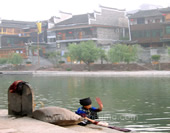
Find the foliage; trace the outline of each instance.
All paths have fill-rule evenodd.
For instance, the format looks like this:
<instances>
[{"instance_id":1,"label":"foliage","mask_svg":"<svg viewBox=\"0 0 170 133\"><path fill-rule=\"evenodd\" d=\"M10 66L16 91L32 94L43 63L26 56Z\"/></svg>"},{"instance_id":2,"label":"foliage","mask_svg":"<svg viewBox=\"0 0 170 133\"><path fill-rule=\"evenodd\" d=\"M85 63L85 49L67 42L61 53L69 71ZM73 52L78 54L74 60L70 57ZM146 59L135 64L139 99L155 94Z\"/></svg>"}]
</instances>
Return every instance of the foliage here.
<instances>
[{"instance_id":1,"label":"foliage","mask_svg":"<svg viewBox=\"0 0 170 133\"><path fill-rule=\"evenodd\" d=\"M0 64L5 64L9 61L8 60L7 58L0 58Z\"/></svg>"},{"instance_id":2,"label":"foliage","mask_svg":"<svg viewBox=\"0 0 170 133\"><path fill-rule=\"evenodd\" d=\"M159 61L161 56L159 55L152 55L151 57L153 61Z\"/></svg>"},{"instance_id":3,"label":"foliage","mask_svg":"<svg viewBox=\"0 0 170 133\"><path fill-rule=\"evenodd\" d=\"M123 40L129 40L129 37L127 36L125 37L121 37L118 39Z\"/></svg>"},{"instance_id":4,"label":"foliage","mask_svg":"<svg viewBox=\"0 0 170 133\"><path fill-rule=\"evenodd\" d=\"M31 64L32 62L28 60L27 62L26 60L26 64Z\"/></svg>"},{"instance_id":5,"label":"foliage","mask_svg":"<svg viewBox=\"0 0 170 133\"><path fill-rule=\"evenodd\" d=\"M50 52L46 54L47 58L52 62L55 67L59 66L58 65L58 61L61 60L61 56L60 52Z\"/></svg>"},{"instance_id":6,"label":"foliage","mask_svg":"<svg viewBox=\"0 0 170 133\"><path fill-rule=\"evenodd\" d=\"M78 60L76 61L81 61L82 59L81 58L82 54L81 56L81 50L80 46L74 43L70 43L72 44L69 44L68 51L67 55L69 55L71 59L71 61Z\"/></svg>"},{"instance_id":7,"label":"foliage","mask_svg":"<svg viewBox=\"0 0 170 133\"><path fill-rule=\"evenodd\" d=\"M68 48L69 53L68 54L73 62L73 60L79 61L83 61L86 64L88 65L93 62L99 58L99 51L94 42L92 41L88 41L86 42L82 42L78 44L73 44L75 43L70 44Z\"/></svg>"},{"instance_id":8,"label":"foliage","mask_svg":"<svg viewBox=\"0 0 170 133\"><path fill-rule=\"evenodd\" d=\"M65 61L60 60L59 63L61 64L65 63Z\"/></svg>"},{"instance_id":9,"label":"foliage","mask_svg":"<svg viewBox=\"0 0 170 133\"><path fill-rule=\"evenodd\" d=\"M168 53L170 56L170 47L168 47Z\"/></svg>"},{"instance_id":10,"label":"foliage","mask_svg":"<svg viewBox=\"0 0 170 133\"><path fill-rule=\"evenodd\" d=\"M9 61L9 63L17 65L21 64L23 61L23 59L20 54L16 53L14 53L10 56Z\"/></svg>"},{"instance_id":11,"label":"foliage","mask_svg":"<svg viewBox=\"0 0 170 133\"><path fill-rule=\"evenodd\" d=\"M72 69L70 68L65 69L68 71L72 71Z\"/></svg>"},{"instance_id":12,"label":"foliage","mask_svg":"<svg viewBox=\"0 0 170 133\"><path fill-rule=\"evenodd\" d=\"M136 60L137 58L138 49L138 45L126 45L118 44L116 45L115 45L109 50L108 55L109 59L112 63L119 62L126 62L128 64L131 62Z\"/></svg>"},{"instance_id":13,"label":"foliage","mask_svg":"<svg viewBox=\"0 0 170 133\"><path fill-rule=\"evenodd\" d=\"M97 49L100 51L98 51L99 53L99 57L101 61L101 63L102 65L104 60L107 61L108 61L107 54L106 56L105 50L101 49L102 48Z\"/></svg>"},{"instance_id":14,"label":"foliage","mask_svg":"<svg viewBox=\"0 0 170 133\"><path fill-rule=\"evenodd\" d=\"M36 46L31 46L31 50L34 51L38 49L38 47Z\"/></svg>"}]
</instances>

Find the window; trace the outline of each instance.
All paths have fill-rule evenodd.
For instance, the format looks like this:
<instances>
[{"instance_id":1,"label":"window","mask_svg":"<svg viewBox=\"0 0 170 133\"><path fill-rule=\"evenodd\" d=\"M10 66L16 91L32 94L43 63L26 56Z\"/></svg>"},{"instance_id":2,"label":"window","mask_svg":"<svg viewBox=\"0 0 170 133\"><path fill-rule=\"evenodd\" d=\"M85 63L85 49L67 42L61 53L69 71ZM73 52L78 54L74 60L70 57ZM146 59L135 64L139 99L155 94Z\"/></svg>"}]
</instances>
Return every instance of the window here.
<instances>
[{"instance_id":1,"label":"window","mask_svg":"<svg viewBox=\"0 0 170 133\"><path fill-rule=\"evenodd\" d=\"M29 29L24 29L24 32L29 32Z\"/></svg>"},{"instance_id":2,"label":"window","mask_svg":"<svg viewBox=\"0 0 170 133\"><path fill-rule=\"evenodd\" d=\"M64 32L62 35L62 40L66 40L66 34Z\"/></svg>"},{"instance_id":3,"label":"window","mask_svg":"<svg viewBox=\"0 0 170 133\"><path fill-rule=\"evenodd\" d=\"M137 24L144 24L145 23L145 19L143 18L138 18L137 20Z\"/></svg>"},{"instance_id":4,"label":"window","mask_svg":"<svg viewBox=\"0 0 170 133\"><path fill-rule=\"evenodd\" d=\"M157 23L160 23L160 19L155 19L156 24Z\"/></svg>"},{"instance_id":5,"label":"window","mask_svg":"<svg viewBox=\"0 0 170 133\"><path fill-rule=\"evenodd\" d=\"M160 29L154 29L156 30L152 30L152 37L160 37L162 34L162 30Z\"/></svg>"},{"instance_id":6,"label":"window","mask_svg":"<svg viewBox=\"0 0 170 133\"><path fill-rule=\"evenodd\" d=\"M138 38L143 38L144 36L144 31L138 31Z\"/></svg>"},{"instance_id":7,"label":"window","mask_svg":"<svg viewBox=\"0 0 170 133\"><path fill-rule=\"evenodd\" d=\"M57 36L57 40L61 40L62 38L61 34L58 34Z\"/></svg>"},{"instance_id":8,"label":"window","mask_svg":"<svg viewBox=\"0 0 170 133\"><path fill-rule=\"evenodd\" d=\"M66 39L73 39L74 37L74 35L73 30L69 30L67 31L66 32Z\"/></svg>"},{"instance_id":9,"label":"window","mask_svg":"<svg viewBox=\"0 0 170 133\"><path fill-rule=\"evenodd\" d=\"M6 32L6 28L3 28L3 32Z\"/></svg>"},{"instance_id":10,"label":"window","mask_svg":"<svg viewBox=\"0 0 170 133\"><path fill-rule=\"evenodd\" d=\"M146 32L145 30L145 37L148 38L151 36L151 32L147 30Z\"/></svg>"},{"instance_id":11,"label":"window","mask_svg":"<svg viewBox=\"0 0 170 133\"><path fill-rule=\"evenodd\" d=\"M56 40L56 38L48 38L48 42L55 42Z\"/></svg>"},{"instance_id":12,"label":"window","mask_svg":"<svg viewBox=\"0 0 170 133\"><path fill-rule=\"evenodd\" d=\"M151 20L147 20L149 25L150 22L151 23L153 23L153 20L149 19Z\"/></svg>"},{"instance_id":13,"label":"window","mask_svg":"<svg viewBox=\"0 0 170 133\"><path fill-rule=\"evenodd\" d=\"M166 34L170 34L170 26L166 26L165 30L166 32Z\"/></svg>"}]
</instances>

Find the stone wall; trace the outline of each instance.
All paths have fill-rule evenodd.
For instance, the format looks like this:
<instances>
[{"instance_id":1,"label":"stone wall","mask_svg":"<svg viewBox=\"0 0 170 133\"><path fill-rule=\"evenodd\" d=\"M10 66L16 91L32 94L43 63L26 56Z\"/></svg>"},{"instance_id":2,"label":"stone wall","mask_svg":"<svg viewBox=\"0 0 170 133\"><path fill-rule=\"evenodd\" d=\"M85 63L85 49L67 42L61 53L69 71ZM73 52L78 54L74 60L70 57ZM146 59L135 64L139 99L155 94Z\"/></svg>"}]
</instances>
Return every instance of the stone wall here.
<instances>
[{"instance_id":1,"label":"stone wall","mask_svg":"<svg viewBox=\"0 0 170 133\"><path fill-rule=\"evenodd\" d=\"M99 44L112 44L113 42L113 40L119 40L119 33L117 32L112 28L97 28L97 36L99 40L98 41Z\"/></svg>"},{"instance_id":2,"label":"stone wall","mask_svg":"<svg viewBox=\"0 0 170 133\"><path fill-rule=\"evenodd\" d=\"M125 16L125 11L120 11L115 9L111 9L103 8L101 9L101 13L96 13L96 17L95 19L91 19L91 24L95 24L108 25L113 26L124 27L128 27L128 20Z\"/></svg>"},{"instance_id":3,"label":"stone wall","mask_svg":"<svg viewBox=\"0 0 170 133\"><path fill-rule=\"evenodd\" d=\"M139 64L91 64L90 66L90 70L93 71L136 71L153 70L170 70L170 63L167 63L155 64L148 63L143 65ZM87 71L88 69L87 65L83 64L66 64L62 65L60 70L73 71Z\"/></svg>"},{"instance_id":4,"label":"stone wall","mask_svg":"<svg viewBox=\"0 0 170 133\"><path fill-rule=\"evenodd\" d=\"M167 48L161 47L154 48L150 47L148 48L142 48L140 51L140 52L138 56L139 58L139 62L142 63L151 63L152 59L151 61L151 56L154 55L159 55L161 56L160 61L162 63L170 62L170 55L169 57Z\"/></svg>"}]
</instances>

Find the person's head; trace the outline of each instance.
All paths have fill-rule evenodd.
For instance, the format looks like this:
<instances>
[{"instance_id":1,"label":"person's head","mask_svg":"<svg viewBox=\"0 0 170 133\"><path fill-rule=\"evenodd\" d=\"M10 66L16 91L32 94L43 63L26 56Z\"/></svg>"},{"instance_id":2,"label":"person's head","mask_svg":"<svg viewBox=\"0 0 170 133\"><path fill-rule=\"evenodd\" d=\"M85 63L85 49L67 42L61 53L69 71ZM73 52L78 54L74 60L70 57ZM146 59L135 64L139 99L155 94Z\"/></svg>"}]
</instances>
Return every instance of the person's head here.
<instances>
[{"instance_id":1,"label":"person's head","mask_svg":"<svg viewBox=\"0 0 170 133\"><path fill-rule=\"evenodd\" d=\"M92 108L91 107L92 102L90 98L88 97L89 98L80 99L80 103L84 108L88 109Z\"/></svg>"}]
</instances>

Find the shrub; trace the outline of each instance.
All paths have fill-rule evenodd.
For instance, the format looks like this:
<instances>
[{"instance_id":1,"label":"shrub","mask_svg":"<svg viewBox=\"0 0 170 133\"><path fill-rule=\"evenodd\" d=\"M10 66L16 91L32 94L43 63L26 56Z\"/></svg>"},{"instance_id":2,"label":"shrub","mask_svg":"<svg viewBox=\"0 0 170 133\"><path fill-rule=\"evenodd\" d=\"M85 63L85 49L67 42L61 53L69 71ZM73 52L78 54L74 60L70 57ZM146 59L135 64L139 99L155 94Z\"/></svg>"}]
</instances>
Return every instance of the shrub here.
<instances>
[{"instance_id":1,"label":"shrub","mask_svg":"<svg viewBox=\"0 0 170 133\"><path fill-rule=\"evenodd\" d=\"M26 61L26 64L32 64L32 62L30 61Z\"/></svg>"},{"instance_id":2,"label":"shrub","mask_svg":"<svg viewBox=\"0 0 170 133\"><path fill-rule=\"evenodd\" d=\"M0 58L0 64L6 64L8 60L7 58Z\"/></svg>"},{"instance_id":3,"label":"shrub","mask_svg":"<svg viewBox=\"0 0 170 133\"><path fill-rule=\"evenodd\" d=\"M72 71L72 69L70 68L65 69L68 71Z\"/></svg>"},{"instance_id":4,"label":"shrub","mask_svg":"<svg viewBox=\"0 0 170 133\"><path fill-rule=\"evenodd\" d=\"M62 61L62 60L58 62L61 64L65 63L65 61Z\"/></svg>"},{"instance_id":5,"label":"shrub","mask_svg":"<svg viewBox=\"0 0 170 133\"><path fill-rule=\"evenodd\" d=\"M23 61L23 60L20 54L16 53L13 53L11 56L11 58L9 60L11 64L16 64L17 65L22 63Z\"/></svg>"},{"instance_id":6,"label":"shrub","mask_svg":"<svg viewBox=\"0 0 170 133\"><path fill-rule=\"evenodd\" d=\"M153 61L159 61L161 56L159 55L152 55L151 57Z\"/></svg>"}]
</instances>

